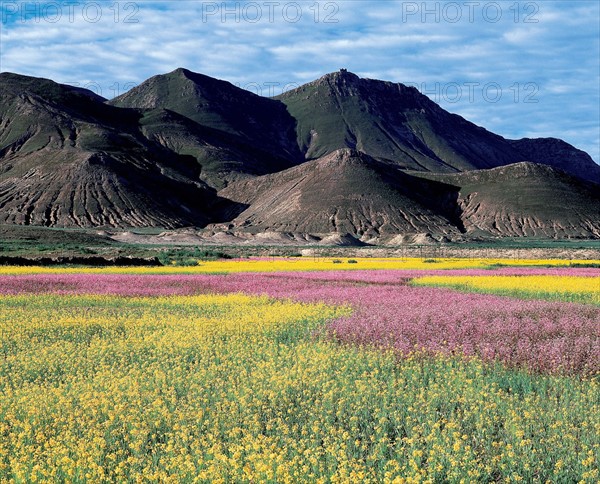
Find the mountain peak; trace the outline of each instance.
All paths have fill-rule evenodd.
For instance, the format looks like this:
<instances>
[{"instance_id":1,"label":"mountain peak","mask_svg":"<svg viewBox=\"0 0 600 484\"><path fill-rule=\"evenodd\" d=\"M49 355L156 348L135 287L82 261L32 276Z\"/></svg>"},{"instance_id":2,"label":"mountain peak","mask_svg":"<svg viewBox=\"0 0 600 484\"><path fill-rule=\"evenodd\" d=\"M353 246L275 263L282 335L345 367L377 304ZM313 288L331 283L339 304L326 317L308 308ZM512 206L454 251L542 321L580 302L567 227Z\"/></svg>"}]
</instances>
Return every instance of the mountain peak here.
<instances>
[{"instance_id":1,"label":"mountain peak","mask_svg":"<svg viewBox=\"0 0 600 484\"><path fill-rule=\"evenodd\" d=\"M361 80L359 76L343 68L338 71L333 72L325 75L320 78L318 82L322 80L327 80L339 82L357 82Z\"/></svg>"},{"instance_id":2,"label":"mountain peak","mask_svg":"<svg viewBox=\"0 0 600 484\"><path fill-rule=\"evenodd\" d=\"M193 72L183 67L178 67L169 74L174 74L187 75Z\"/></svg>"},{"instance_id":3,"label":"mountain peak","mask_svg":"<svg viewBox=\"0 0 600 484\"><path fill-rule=\"evenodd\" d=\"M319 159L328 162L333 162L343 164L361 162L368 162L374 159L363 152L359 150L348 148L343 148L335 151Z\"/></svg>"},{"instance_id":4,"label":"mountain peak","mask_svg":"<svg viewBox=\"0 0 600 484\"><path fill-rule=\"evenodd\" d=\"M184 68L179 68L167 74L152 77L124 94L110 101L112 106L141 109L168 109L204 127L215 129L234 136L271 155L285 160L289 163L303 160L295 141L294 121L282 103L269 98L259 96L223 80L219 80Z\"/></svg>"},{"instance_id":5,"label":"mountain peak","mask_svg":"<svg viewBox=\"0 0 600 484\"><path fill-rule=\"evenodd\" d=\"M183 67L180 67L170 72L162 75L154 76L159 80L166 80L171 81L175 79L190 79L195 73Z\"/></svg>"},{"instance_id":6,"label":"mountain peak","mask_svg":"<svg viewBox=\"0 0 600 484\"><path fill-rule=\"evenodd\" d=\"M342 68L338 71L326 74L317 80L308 84L317 87L326 85L340 89L342 94L357 93L359 89L364 93L371 92L378 92L390 96L395 96L399 94L405 97L409 97L426 98L415 87L409 86L399 83L367 78L363 78L354 73ZM345 87L347 92L343 92Z\"/></svg>"},{"instance_id":7,"label":"mountain peak","mask_svg":"<svg viewBox=\"0 0 600 484\"><path fill-rule=\"evenodd\" d=\"M325 75L308 85L318 89L323 88L335 92L341 96L347 96L358 95L359 90L365 81L357 75L342 68L340 71L333 72Z\"/></svg>"},{"instance_id":8,"label":"mountain peak","mask_svg":"<svg viewBox=\"0 0 600 484\"><path fill-rule=\"evenodd\" d=\"M228 81L210 77L204 74L195 72L185 68L180 67L171 72L160 76L155 76L159 79L169 82L176 82L180 80L187 81L191 81L191 83L201 86L206 86L213 85L223 90L228 89L239 89Z\"/></svg>"},{"instance_id":9,"label":"mountain peak","mask_svg":"<svg viewBox=\"0 0 600 484\"><path fill-rule=\"evenodd\" d=\"M397 108L402 107L434 109L438 106L414 87L394 82L360 77L356 74L341 68L339 71L329 73L316 80L289 91L275 98L287 104L286 100L296 95L305 96L317 95L329 97L334 96L342 100L349 98L361 99L363 103L373 106L379 104L387 107L391 105Z\"/></svg>"}]
</instances>

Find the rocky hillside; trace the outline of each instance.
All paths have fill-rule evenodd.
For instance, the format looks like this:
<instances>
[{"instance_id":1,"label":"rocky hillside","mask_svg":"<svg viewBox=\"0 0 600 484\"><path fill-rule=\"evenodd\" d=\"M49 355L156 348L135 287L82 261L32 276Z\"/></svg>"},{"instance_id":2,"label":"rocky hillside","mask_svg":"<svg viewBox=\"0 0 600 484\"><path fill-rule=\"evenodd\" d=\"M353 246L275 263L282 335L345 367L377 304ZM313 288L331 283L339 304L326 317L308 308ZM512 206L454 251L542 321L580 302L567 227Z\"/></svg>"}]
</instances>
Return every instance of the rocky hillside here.
<instances>
[{"instance_id":1,"label":"rocky hillside","mask_svg":"<svg viewBox=\"0 0 600 484\"><path fill-rule=\"evenodd\" d=\"M133 111L125 111L106 105L103 100L86 91L60 85L48 80L36 80L8 74L0 74L0 222L18 224L48 226L158 226L204 225L209 221L208 207L216 198L215 192L200 181L200 168L193 158L181 156L145 138L137 129L138 115Z\"/></svg>"},{"instance_id":2,"label":"rocky hillside","mask_svg":"<svg viewBox=\"0 0 600 484\"><path fill-rule=\"evenodd\" d=\"M455 209L458 193L453 187L407 175L394 165L381 162L363 153L348 149L343 149L285 171L232 184L218 193L222 197L249 207L231 221L234 228L251 228L263 231L276 231L300 233L331 233L351 234L367 240L398 233L432 233L444 235L460 233L460 223Z\"/></svg>"},{"instance_id":3,"label":"rocky hillside","mask_svg":"<svg viewBox=\"0 0 600 484\"><path fill-rule=\"evenodd\" d=\"M360 152L344 149L282 172L233 183L218 193L221 197L239 202L237 207L248 207L239 214L230 213L231 222L223 229L255 232L326 233L350 234L367 243L383 243L397 235L414 240L460 240L475 237L530 237L545 238L600 237L600 192L595 184L585 182L563 172L544 165L529 163L520 163L498 168L451 174L425 174L421 172L405 173L392 164L382 162Z\"/></svg>"},{"instance_id":4,"label":"rocky hillside","mask_svg":"<svg viewBox=\"0 0 600 484\"><path fill-rule=\"evenodd\" d=\"M490 234L496 236L564 238L579 237L584 233L593 238L600 238L600 191L597 185L579 180L575 177L548 166L530 163L518 163L509 166L486 170L449 175L435 175L428 178L460 187L458 202L462 221L467 234Z\"/></svg>"}]
</instances>

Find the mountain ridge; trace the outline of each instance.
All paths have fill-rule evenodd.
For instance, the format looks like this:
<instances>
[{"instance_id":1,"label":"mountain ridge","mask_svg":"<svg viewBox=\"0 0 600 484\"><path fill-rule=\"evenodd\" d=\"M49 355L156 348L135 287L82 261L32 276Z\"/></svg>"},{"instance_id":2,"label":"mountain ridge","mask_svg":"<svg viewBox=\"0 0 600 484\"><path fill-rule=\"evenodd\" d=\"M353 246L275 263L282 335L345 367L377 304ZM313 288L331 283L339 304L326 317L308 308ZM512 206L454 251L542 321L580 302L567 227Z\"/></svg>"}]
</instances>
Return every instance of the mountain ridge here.
<instances>
[{"instance_id":1,"label":"mountain ridge","mask_svg":"<svg viewBox=\"0 0 600 484\"><path fill-rule=\"evenodd\" d=\"M233 85L226 81L215 79L180 67L170 73L151 77L129 91L107 102L112 106L145 109L165 108L182 115L204 126L223 131L250 140L265 151L275 150L272 154L281 155L285 158L298 159L299 154L292 137L293 120L281 104L268 98L262 97Z\"/></svg>"},{"instance_id":2,"label":"mountain ridge","mask_svg":"<svg viewBox=\"0 0 600 484\"><path fill-rule=\"evenodd\" d=\"M362 78L342 69L273 98L264 98L225 82L181 68L151 78L110 102L84 89L62 85L50 80L0 73L0 222L25 225L100 227L207 227L217 230L334 234L371 244L400 235L456 240L478 236L600 237L600 169L587 154L556 138L508 140L445 110L414 88L397 83Z\"/></svg>"},{"instance_id":3,"label":"mountain ridge","mask_svg":"<svg viewBox=\"0 0 600 484\"><path fill-rule=\"evenodd\" d=\"M459 115L447 112L414 87L392 82L360 78L354 74L343 70L325 76L276 97L284 103L297 121L298 141L307 159L314 159L341 148L360 149L379 159L393 160L406 169L451 172L494 167L525 161L532 161L557 167L600 184L600 167L585 153L564 142L558 143L553 139L527 140L508 140L468 121ZM557 163L554 159L557 154L569 157L569 163Z\"/></svg>"}]
</instances>

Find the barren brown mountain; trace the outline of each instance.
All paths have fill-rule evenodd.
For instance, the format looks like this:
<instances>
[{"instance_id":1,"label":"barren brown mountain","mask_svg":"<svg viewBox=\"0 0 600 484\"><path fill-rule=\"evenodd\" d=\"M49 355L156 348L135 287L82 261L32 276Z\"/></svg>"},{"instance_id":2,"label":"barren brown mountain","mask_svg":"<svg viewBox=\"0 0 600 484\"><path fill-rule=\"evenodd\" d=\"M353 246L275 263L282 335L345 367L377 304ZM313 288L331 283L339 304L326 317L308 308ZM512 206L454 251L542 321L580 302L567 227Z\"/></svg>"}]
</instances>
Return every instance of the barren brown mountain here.
<instances>
[{"instance_id":1,"label":"barren brown mountain","mask_svg":"<svg viewBox=\"0 0 600 484\"><path fill-rule=\"evenodd\" d=\"M193 158L181 156L144 137L137 128L139 116L135 111L123 110L106 105L102 99L87 91L57 84L49 80L29 78L5 73L0 76L0 221L6 223L47 226L158 226L205 225L210 219L207 208L216 198L214 191L199 180L200 168Z\"/></svg>"}]
</instances>

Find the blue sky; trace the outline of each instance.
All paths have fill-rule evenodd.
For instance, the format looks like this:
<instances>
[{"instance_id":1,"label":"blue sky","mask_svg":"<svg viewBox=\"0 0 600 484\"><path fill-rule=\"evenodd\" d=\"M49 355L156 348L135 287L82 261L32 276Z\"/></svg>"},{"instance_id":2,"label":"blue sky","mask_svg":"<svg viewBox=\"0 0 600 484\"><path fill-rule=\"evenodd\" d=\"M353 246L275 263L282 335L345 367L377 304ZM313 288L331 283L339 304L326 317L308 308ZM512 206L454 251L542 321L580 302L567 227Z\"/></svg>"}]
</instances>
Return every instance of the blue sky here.
<instances>
[{"instance_id":1,"label":"blue sky","mask_svg":"<svg viewBox=\"0 0 600 484\"><path fill-rule=\"evenodd\" d=\"M87 87L109 99L149 77L181 67L226 80L262 95L275 94L343 67L362 76L412 84L447 109L508 138L551 136L561 138L584 150L600 163L600 3L595 0L547 1L475 1L437 2L376 0L298 1L276 0L227 2L177 1L97 1L13 2L1 0L0 69Z\"/></svg>"}]
</instances>

